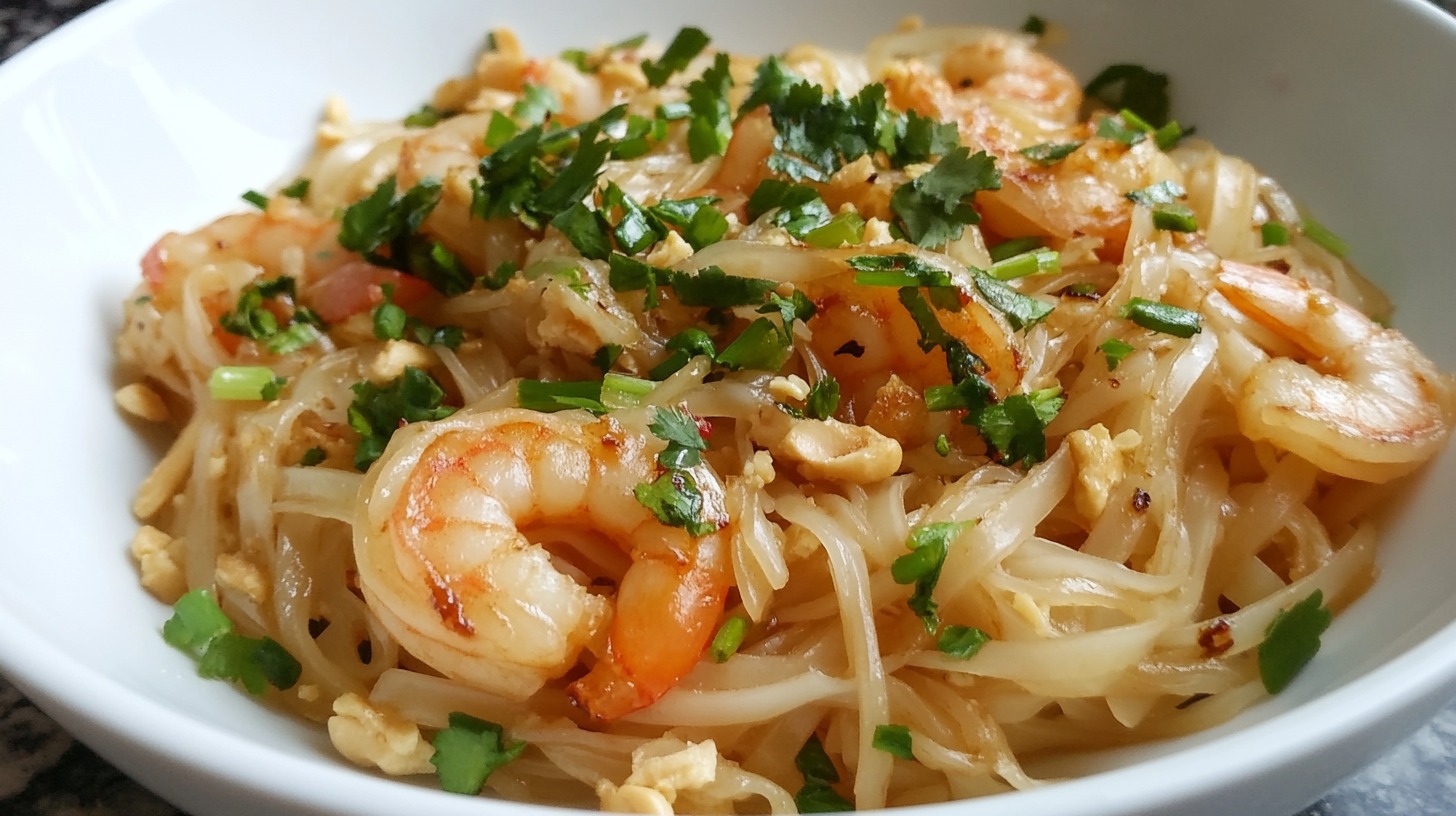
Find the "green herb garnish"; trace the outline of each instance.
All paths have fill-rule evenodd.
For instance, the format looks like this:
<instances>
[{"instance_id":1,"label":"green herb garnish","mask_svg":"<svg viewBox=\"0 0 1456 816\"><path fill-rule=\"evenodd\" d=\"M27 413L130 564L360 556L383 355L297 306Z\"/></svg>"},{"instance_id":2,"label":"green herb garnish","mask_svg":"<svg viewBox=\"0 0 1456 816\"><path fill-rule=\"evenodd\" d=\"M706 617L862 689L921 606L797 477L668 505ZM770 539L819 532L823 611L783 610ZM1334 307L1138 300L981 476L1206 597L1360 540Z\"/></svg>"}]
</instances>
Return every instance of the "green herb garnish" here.
<instances>
[{"instance_id":1,"label":"green herb garnish","mask_svg":"<svg viewBox=\"0 0 1456 816\"><path fill-rule=\"evenodd\" d=\"M448 719L448 726L437 733L432 741L435 750L429 761L436 767L441 786L445 791L473 796L479 794L491 774L496 770L520 756L527 744L518 740L506 740L503 726L459 712L450 712Z\"/></svg>"},{"instance_id":2,"label":"green herb garnish","mask_svg":"<svg viewBox=\"0 0 1456 816\"><path fill-rule=\"evenodd\" d=\"M1277 694L1289 685L1297 674L1310 662L1321 646L1320 636L1330 625L1333 615L1323 604L1322 590L1316 589L1310 596L1279 613L1270 624L1257 651L1261 681L1269 694Z\"/></svg>"}]
</instances>

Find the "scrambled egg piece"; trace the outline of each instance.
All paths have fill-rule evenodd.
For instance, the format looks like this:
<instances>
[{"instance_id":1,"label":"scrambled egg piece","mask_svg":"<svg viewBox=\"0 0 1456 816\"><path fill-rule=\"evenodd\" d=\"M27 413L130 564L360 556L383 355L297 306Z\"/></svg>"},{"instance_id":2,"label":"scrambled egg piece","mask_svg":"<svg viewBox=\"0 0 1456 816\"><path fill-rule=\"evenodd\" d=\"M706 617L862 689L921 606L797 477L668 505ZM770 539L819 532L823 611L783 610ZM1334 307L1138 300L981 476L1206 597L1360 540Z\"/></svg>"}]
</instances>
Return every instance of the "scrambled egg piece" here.
<instances>
[{"instance_id":1,"label":"scrambled egg piece","mask_svg":"<svg viewBox=\"0 0 1456 816\"><path fill-rule=\"evenodd\" d=\"M1142 439L1136 431L1128 430L1113 438L1105 426L1098 424L1084 430L1080 429L1067 434L1066 440L1078 470L1074 499L1077 510L1089 523L1096 520L1106 508L1109 493L1126 475L1126 456L1137 448Z\"/></svg>"},{"instance_id":2,"label":"scrambled egg piece","mask_svg":"<svg viewBox=\"0 0 1456 816\"><path fill-rule=\"evenodd\" d=\"M388 340L371 362L368 374L370 380L377 384L388 383L402 376L407 366L424 369L434 363L436 358L433 352L423 345L403 340Z\"/></svg>"},{"instance_id":3,"label":"scrambled egg piece","mask_svg":"<svg viewBox=\"0 0 1456 816\"><path fill-rule=\"evenodd\" d=\"M634 750L632 757L632 772L620 787L607 780L598 783L597 790L602 810L607 812L653 814L657 816L671 816L680 793L702 790L716 780L719 757L713 740L690 744L669 736L646 743Z\"/></svg>"},{"instance_id":4,"label":"scrambled egg piece","mask_svg":"<svg viewBox=\"0 0 1456 816\"><path fill-rule=\"evenodd\" d=\"M435 770L429 761L434 752L433 746L423 738L417 726L386 707L376 707L362 695L347 693L334 700L333 708L335 715L329 718L327 726L330 739L338 751L352 762L365 767L376 767L390 775L428 774Z\"/></svg>"},{"instance_id":5,"label":"scrambled egg piece","mask_svg":"<svg viewBox=\"0 0 1456 816\"><path fill-rule=\"evenodd\" d=\"M223 553L218 556L215 571L215 576L219 584L241 591L256 603L261 605L267 602L269 594L269 584L262 571L256 564L245 556L234 553Z\"/></svg>"},{"instance_id":6,"label":"scrambled egg piece","mask_svg":"<svg viewBox=\"0 0 1456 816\"><path fill-rule=\"evenodd\" d=\"M185 593L187 588L184 574L177 554L180 550L179 542L163 531L150 525L143 525L138 530L131 544L131 553L138 563L141 584L158 599L169 604L173 603Z\"/></svg>"}]
</instances>

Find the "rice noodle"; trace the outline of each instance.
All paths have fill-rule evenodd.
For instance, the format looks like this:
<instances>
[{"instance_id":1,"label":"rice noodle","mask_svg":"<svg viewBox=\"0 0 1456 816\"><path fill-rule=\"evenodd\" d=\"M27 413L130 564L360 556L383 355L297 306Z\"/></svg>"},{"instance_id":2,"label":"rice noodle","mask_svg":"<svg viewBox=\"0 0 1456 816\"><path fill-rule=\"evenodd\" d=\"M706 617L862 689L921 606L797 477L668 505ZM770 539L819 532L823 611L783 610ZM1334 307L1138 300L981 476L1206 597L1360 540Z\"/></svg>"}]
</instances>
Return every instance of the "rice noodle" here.
<instances>
[{"instance_id":1,"label":"rice noodle","mask_svg":"<svg viewBox=\"0 0 1456 816\"><path fill-rule=\"evenodd\" d=\"M1304 213L1278 182L1202 140L1117 142L1083 117L1080 84L1022 35L977 27L905 27L856 56L800 45L777 66L827 86L808 108L845 114L826 155L795 155L812 133L785 107L740 111L755 60L704 53L653 87L636 44L536 61L505 31L470 72L436 92L439 122L347 123L335 107L302 176L257 211L163 238L148 254L117 345L122 368L168 409L177 436L135 497L141 582L162 599L207 589L243 636L271 638L299 663L300 682L265 699L320 722L345 757L393 773L429 773L433 742L464 713L530 746L484 783L491 795L548 803L671 812L794 812L808 795L874 808L995 794L1099 768L1098 750L1208 729L1268 696L1259 653L1287 609L1315 598L1340 611L1375 577L1377 511L1444 441L1454 410L1452 380L1363 315L1386 317L1390 302L1309 231ZM967 148L954 161L996 167L998 181L963 193L906 136L936 119ZM686 85L725 64L737 83L720 133ZM1321 399L1260 409L1262 374L1286 363ZM598 181L573 201L551 202L600 129ZM1193 232L1172 229L1135 192L1175 196L1197 222ZM262 370L266 386L235 400L212 377ZM816 739L834 771L806 781L798 760ZM1035 238L1040 254L992 264L1016 238ZM1347 408L1378 425L1358 441L1342 435ZM884 99L870 139L849 120ZM1043 142L1077 147L1063 160L1032 161ZM946 188L945 214L912 208ZM375 225L392 182L399 202ZM1262 239L1271 225L1289 232L1287 244ZM1292 315L1264 301L1294 294ZM753 94L774 92L767 67ZM1415 397L1385 393L1414 381Z\"/></svg>"}]
</instances>

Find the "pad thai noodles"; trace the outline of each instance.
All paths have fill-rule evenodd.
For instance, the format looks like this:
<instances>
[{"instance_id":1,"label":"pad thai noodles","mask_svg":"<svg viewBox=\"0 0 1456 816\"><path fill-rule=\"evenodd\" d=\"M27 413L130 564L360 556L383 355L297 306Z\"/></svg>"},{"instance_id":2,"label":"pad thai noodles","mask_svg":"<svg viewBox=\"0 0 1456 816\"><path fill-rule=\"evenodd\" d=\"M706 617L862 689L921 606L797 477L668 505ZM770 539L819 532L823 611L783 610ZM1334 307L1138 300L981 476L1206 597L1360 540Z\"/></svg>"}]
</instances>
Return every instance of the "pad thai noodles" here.
<instances>
[{"instance_id":1,"label":"pad thai noodles","mask_svg":"<svg viewBox=\"0 0 1456 816\"><path fill-rule=\"evenodd\" d=\"M1316 654L1321 631L1375 579L1376 509L1447 443L1454 383L1388 323L1391 304L1345 260L1345 246L1258 168L1197 138L1171 115L1165 75L1121 64L1083 82L1038 48L1038 33L920 26L912 20L853 56L806 44L769 58L725 53L691 27L661 46L637 39L533 57L508 30L492 32L475 66L402 121L359 123L330 101L310 160L245 210L161 239L146 253L118 342L125 412L175 429L175 440L137 492L133 549L143 587L176 608L163 636L197 659L199 670L321 724L346 759L389 775L431 774L449 791L639 813L791 812L879 808L978 796L1042 785L1102 749L1203 730L1282 690Z\"/></svg>"}]
</instances>

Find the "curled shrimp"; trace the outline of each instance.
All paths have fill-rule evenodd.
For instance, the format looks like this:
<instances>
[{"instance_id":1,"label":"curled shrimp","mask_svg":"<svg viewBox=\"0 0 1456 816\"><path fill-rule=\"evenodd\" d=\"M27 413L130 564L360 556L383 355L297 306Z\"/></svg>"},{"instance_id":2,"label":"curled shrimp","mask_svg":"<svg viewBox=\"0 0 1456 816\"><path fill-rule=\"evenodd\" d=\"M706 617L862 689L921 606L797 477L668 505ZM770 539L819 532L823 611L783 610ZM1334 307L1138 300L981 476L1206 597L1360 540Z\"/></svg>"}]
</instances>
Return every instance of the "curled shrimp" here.
<instances>
[{"instance_id":1,"label":"curled shrimp","mask_svg":"<svg viewBox=\"0 0 1456 816\"><path fill-rule=\"evenodd\" d=\"M697 538L663 524L634 498L634 487L657 477L646 431L628 429L624 419L501 409L403 429L372 472L354 542L360 586L370 607L404 648L442 674L506 696L523 699L573 669L584 649L598 653L593 669L570 685L570 696L596 721L612 721L652 703L681 679L701 658L723 608L732 574L724 531ZM527 536L530 529L550 526L594 537L631 555L612 602L593 591L585 572ZM722 486L706 465L688 470L704 496L705 518L724 519Z\"/></svg>"},{"instance_id":2,"label":"curled shrimp","mask_svg":"<svg viewBox=\"0 0 1456 816\"><path fill-rule=\"evenodd\" d=\"M938 348L927 351L920 346L921 331L894 287L856 285L853 274L847 273L800 284L799 288L816 304L816 314L809 324L812 334L808 344L825 367L839 381L853 413L868 411L874 395L893 375L917 390L949 381L945 352ZM951 337L961 341L985 363L984 377L1000 396L1012 393L1021 378L1020 342L997 311L989 307L969 280L957 280L959 309L934 309L935 319ZM885 245L876 251L920 251L904 245Z\"/></svg>"},{"instance_id":3,"label":"curled shrimp","mask_svg":"<svg viewBox=\"0 0 1456 816\"><path fill-rule=\"evenodd\" d=\"M1264 354L1250 367L1238 388L1236 404L1240 427L1249 438L1266 440L1335 474L1379 484L1409 473L1436 454L1447 441L1456 404L1456 386L1400 332L1380 326L1352 306L1326 292L1273 270L1225 260L1215 278L1215 289L1244 315L1296 346L1304 355L1304 360Z\"/></svg>"},{"instance_id":4,"label":"curled shrimp","mask_svg":"<svg viewBox=\"0 0 1456 816\"><path fill-rule=\"evenodd\" d=\"M915 61L892 64L883 80L893 105L957 124L965 144L993 155L1001 172L1001 189L978 192L976 199L983 216L983 228L1002 237L1047 236L1063 241L1088 234L1103 241L1099 254L1108 259L1121 259L1134 208L1123 194L1166 180L1182 181L1177 165L1148 139L1130 148L1118 143L1094 138L1091 126L1077 122L1083 93L1075 77L1057 62L1036 50L1027 38L989 30L974 41L948 51L939 69ZM1081 147L1062 160L1045 167L1019 152L1022 148L1044 143L1082 143Z\"/></svg>"},{"instance_id":5,"label":"curled shrimp","mask_svg":"<svg viewBox=\"0 0 1456 816\"><path fill-rule=\"evenodd\" d=\"M340 320L381 303L383 285L395 286L396 302L404 306L429 294L430 285L417 278L369 264L362 257L338 245L338 222L310 214L300 206L276 202L266 211L227 215L191 233L167 233L150 248L141 261L143 279L159 311L194 299L183 293L191 278L215 275L218 285L198 294L199 299L214 318L231 307L235 299L232 284L286 275L294 278L301 292L301 299L328 321Z\"/></svg>"}]
</instances>

